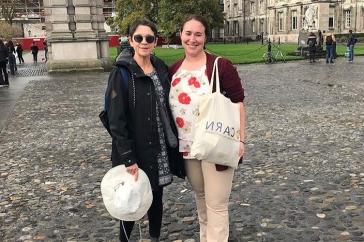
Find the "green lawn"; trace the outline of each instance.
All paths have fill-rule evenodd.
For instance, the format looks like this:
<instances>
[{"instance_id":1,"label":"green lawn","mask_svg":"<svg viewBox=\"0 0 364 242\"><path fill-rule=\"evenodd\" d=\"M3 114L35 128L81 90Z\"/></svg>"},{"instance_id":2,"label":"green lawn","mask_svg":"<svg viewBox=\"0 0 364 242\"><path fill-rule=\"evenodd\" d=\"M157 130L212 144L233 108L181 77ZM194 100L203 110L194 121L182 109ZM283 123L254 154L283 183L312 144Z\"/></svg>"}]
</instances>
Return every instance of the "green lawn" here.
<instances>
[{"instance_id":1,"label":"green lawn","mask_svg":"<svg viewBox=\"0 0 364 242\"><path fill-rule=\"evenodd\" d=\"M242 64L263 62L262 56L267 50L267 46L263 46L259 43L250 43L248 44L245 43L241 44L207 44L207 50L217 55L225 57L229 59L235 64ZM172 64L177 60L183 57L183 49L178 49L156 47L155 54L162 59L168 64ZM304 59L300 56L292 56L286 54L294 52L297 48L297 44L283 44L279 46L279 49L284 55L286 60L295 60ZM355 55L364 55L364 44L360 43L355 46ZM339 56L344 56L346 49L346 44L337 44L337 52ZM115 60L116 54L116 48L110 48L109 53L111 58ZM272 49L274 55L277 52L278 46L273 46Z\"/></svg>"}]
</instances>

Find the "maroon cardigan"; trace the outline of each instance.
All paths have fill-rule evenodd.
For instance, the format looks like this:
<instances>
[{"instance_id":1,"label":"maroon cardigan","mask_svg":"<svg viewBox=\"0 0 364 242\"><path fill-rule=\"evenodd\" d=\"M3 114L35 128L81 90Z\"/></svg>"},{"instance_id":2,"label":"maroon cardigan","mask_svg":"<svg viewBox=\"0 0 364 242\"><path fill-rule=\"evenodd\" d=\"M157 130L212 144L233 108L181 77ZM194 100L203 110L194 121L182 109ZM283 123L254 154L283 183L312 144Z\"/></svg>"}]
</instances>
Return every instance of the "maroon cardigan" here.
<instances>
[{"instance_id":1,"label":"maroon cardigan","mask_svg":"<svg viewBox=\"0 0 364 242\"><path fill-rule=\"evenodd\" d=\"M237 71L230 61L224 58L220 58L218 61L219 76L220 82L221 92L233 102L235 103L239 102L243 102L245 97L244 94L244 90L241 83L241 80ZM206 71L209 82L212 75L214 60L218 57L210 54L206 52ZM169 72L171 78L174 75L180 67L184 59L184 58L169 67ZM221 165L216 165L216 170L221 171L225 170L229 167Z\"/></svg>"},{"instance_id":2,"label":"maroon cardigan","mask_svg":"<svg viewBox=\"0 0 364 242\"><path fill-rule=\"evenodd\" d=\"M221 57L218 61L219 74L221 90L224 95L231 99L231 101L235 103L244 101L244 90L241 84L241 80L238 73L236 69L229 60L222 58ZM207 60L206 61L206 69L207 75L209 80L211 80L212 70L213 72L213 66L215 59L218 57L210 54L205 51ZM184 59L181 59L174 64L169 68L169 72L171 77L175 74L180 67Z\"/></svg>"}]
</instances>

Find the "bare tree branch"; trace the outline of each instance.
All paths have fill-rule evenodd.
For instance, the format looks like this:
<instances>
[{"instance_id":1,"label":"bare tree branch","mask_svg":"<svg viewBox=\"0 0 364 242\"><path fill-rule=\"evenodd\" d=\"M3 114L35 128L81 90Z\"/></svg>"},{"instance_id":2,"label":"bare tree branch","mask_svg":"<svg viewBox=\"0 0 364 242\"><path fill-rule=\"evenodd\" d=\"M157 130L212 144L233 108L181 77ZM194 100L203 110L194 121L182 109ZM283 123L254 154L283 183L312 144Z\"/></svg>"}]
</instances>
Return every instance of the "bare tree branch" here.
<instances>
[{"instance_id":1,"label":"bare tree branch","mask_svg":"<svg viewBox=\"0 0 364 242\"><path fill-rule=\"evenodd\" d=\"M20 7L22 3L20 0L1 0L0 2L0 6L1 10L0 13L3 19L4 17L5 21L11 25L12 25L13 21L14 17L15 19L16 14Z\"/></svg>"}]
</instances>

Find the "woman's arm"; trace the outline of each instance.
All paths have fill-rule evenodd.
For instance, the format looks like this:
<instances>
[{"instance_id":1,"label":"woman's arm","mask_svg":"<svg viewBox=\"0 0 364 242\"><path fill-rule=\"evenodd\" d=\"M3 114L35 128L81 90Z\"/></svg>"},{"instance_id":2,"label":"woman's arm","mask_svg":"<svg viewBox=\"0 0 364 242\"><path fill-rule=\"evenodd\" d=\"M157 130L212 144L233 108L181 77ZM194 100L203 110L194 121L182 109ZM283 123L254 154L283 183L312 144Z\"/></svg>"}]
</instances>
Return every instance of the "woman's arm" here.
<instances>
[{"instance_id":1,"label":"woman's arm","mask_svg":"<svg viewBox=\"0 0 364 242\"><path fill-rule=\"evenodd\" d=\"M232 102L239 103L240 105L240 143L239 156L242 157L244 153L245 141L245 110L243 102L244 100L244 90L242 86L240 77L236 69L231 62L225 59L221 59L221 66L219 62L220 79L222 90L227 94L225 94Z\"/></svg>"},{"instance_id":2,"label":"woman's arm","mask_svg":"<svg viewBox=\"0 0 364 242\"><path fill-rule=\"evenodd\" d=\"M218 63L219 69L220 82L222 90L220 91L225 92L224 95L228 97L231 101L235 103L242 102L244 101L244 90L242 86L241 80L238 73L236 69L232 64L231 62L225 59L220 59Z\"/></svg>"},{"instance_id":3,"label":"woman's arm","mask_svg":"<svg viewBox=\"0 0 364 242\"><path fill-rule=\"evenodd\" d=\"M118 68L114 68L109 77L109 84L106 92L108 103L108 107L107 114L108 116L111 135L116 145L117 151L119 156L117 159L123 163L126 167L131 166L137 163L136 157L132 148L134 143L129 134L128 127L127 129L128 124L127 109L129 105L127 104L128 99L123 95L127 95L128 92L122 84L124 81Z\"/></svg>"}]
</instances>

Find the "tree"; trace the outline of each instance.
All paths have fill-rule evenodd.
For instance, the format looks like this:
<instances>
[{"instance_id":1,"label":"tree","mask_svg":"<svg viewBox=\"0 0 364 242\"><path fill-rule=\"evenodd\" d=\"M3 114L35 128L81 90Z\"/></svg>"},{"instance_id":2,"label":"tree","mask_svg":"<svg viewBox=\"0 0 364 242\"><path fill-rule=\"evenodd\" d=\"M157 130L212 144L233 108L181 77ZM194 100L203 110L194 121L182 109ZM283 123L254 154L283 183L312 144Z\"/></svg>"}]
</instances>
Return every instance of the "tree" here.
<instances>
[{"instance_id":1,"label":"tree","mask_svg":"<svg viewBox=\"0 0 364 242\"><path fill-rule=\"evenodd\" d=\"M202 0L198 1L190 0L161 0L160 5L158 19L158 25L164 36L167 37L171 36L174 33L179 30L180 24L183 20L188 14L196 14L201 15L205 17L211 29L217 27L221 27L223 24L224 16L219 4L219 0Z\"/></svg>"},{"instance_id":2,"label":"tree","mask_svg":"<svg viewBox=\"0 0 364 242\"><path fill-rule=\"evenodd\" d=\"M0 22L0 39L10 40L11 39L14 37L20 37L22 34L22 29L19 27L14 27L12 26L8 23L4 22Z\"/></svg>"},{"instance_id":3,"label":"tree","mask_svg":"<svg viewBox=\"0 0 364 242\"><path fill-rule=\"evenodd\" d=\"M158 25L158 27L164 37L169 37L177 31L179 30L179 26L186 15L194 13L204 16L208 22L211 28L216 27L222 27L224 16L219 4L219 0L201 0L197 1L193 0L118 0L116 6L117 15L110 23L119 27L119 33L126 34L130 23L141 17L146 17Z\"/></svg>"},{"instance_id":4,"label":"tree","mask_svg":"<svg viewBox=\"0 0 364 242\"><path fill-rule=\"evenodd\" d=\"M20 0L1 0L0 4L1 10L1 15L5 20L5 21L11 25L12 25L14 19L17 13L17 11L21 5L22 4Z\"/></svg>"},{"instance_id":5,"label":"tree","mask_svg":"<svg viewBox=\"0 0 364 242\"><path fill-rule=\"evenodd\" d=\"M158 13L158 0L118 0L116 4L116 8L117 14L113 22L114 27L117 25L119 29L119 32L123 34L127 34L128 28L130 24L137 19L141 17L145 17L149 19L155 23Z\"/></svg>"}]
</instances>

